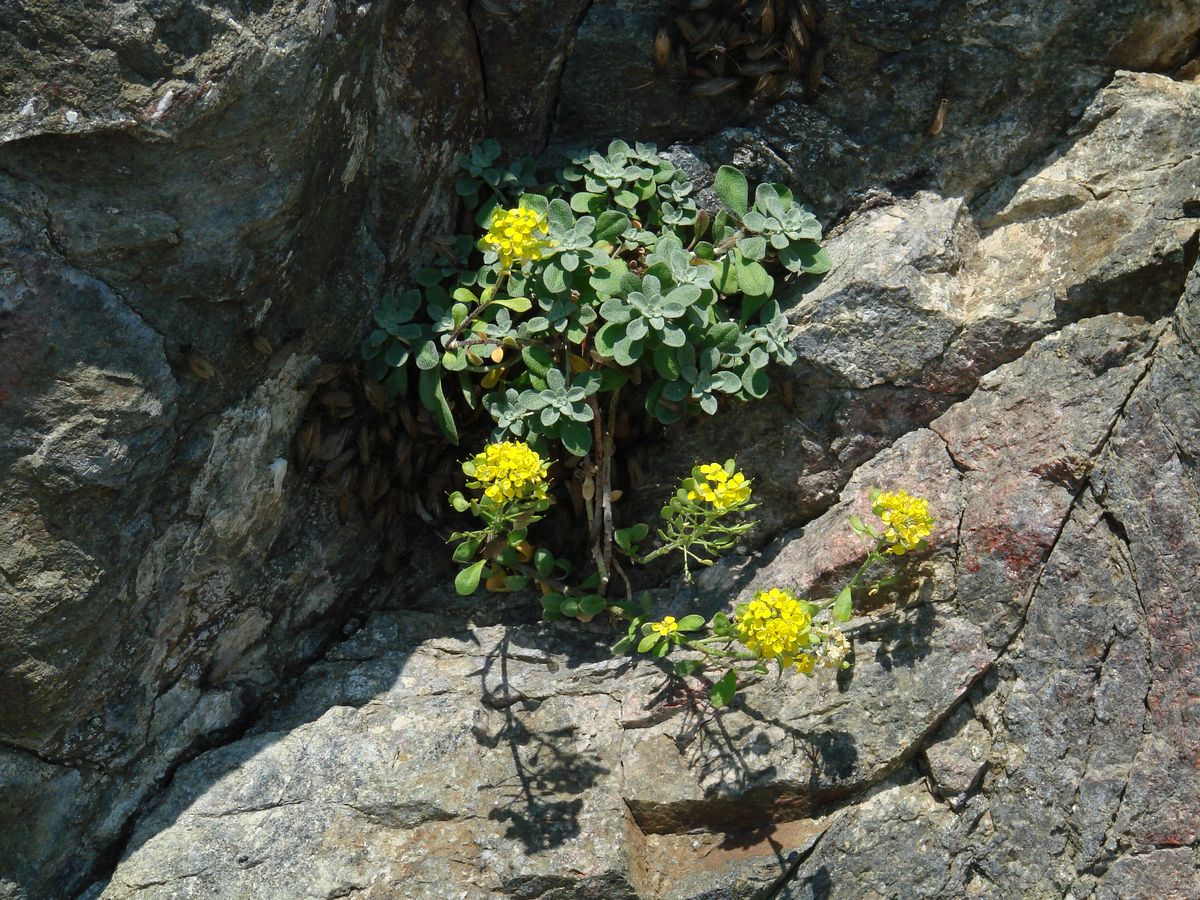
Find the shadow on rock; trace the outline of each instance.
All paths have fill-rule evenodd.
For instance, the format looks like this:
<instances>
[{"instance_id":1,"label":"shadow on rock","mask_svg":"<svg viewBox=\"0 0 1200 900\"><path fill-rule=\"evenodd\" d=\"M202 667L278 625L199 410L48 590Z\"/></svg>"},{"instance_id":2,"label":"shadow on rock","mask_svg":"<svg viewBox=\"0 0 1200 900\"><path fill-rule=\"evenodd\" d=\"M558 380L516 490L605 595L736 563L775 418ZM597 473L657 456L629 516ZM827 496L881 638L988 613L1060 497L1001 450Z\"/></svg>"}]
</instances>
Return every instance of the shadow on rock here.
<instances>
[{"instance_id":1,"label":"shadow on rock","mask_svg":"<svg viewBox=\"0 0 1200 900\"><path fill-rule=\"evenodd\" d=\"M571 750L577 739L577 728L572 725L541 733L528 725L521 715L524 705L535 710L539 700L517 699L509 684L510 637L506 635L486 657L480 675L482 704L503 710L504 724L496 735L475 733L476 740L488 749L504 744L510 753L515 774L509 782L494 786L502 796L511 788L510 806L494 808L488 815L489 820L508 823L505 837L520 841L528 853L554 848L578 836L581 830L579 816L583 806L582 795L611 770L600 764L597 754ZM497 687L488 687L488 674L497 675Z\"/></svg>"}]
</instances>

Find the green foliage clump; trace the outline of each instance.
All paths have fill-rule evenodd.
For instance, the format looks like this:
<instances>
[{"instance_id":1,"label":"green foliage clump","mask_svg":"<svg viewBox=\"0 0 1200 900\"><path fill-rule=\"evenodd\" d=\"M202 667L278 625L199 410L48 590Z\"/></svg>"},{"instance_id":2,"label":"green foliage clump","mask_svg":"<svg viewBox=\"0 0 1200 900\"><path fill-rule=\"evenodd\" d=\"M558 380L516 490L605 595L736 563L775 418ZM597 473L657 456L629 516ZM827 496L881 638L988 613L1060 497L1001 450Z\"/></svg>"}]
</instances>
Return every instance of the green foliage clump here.
<instances>
[{"instance_id":1,"label":"green foliage clump","mask_svg":"<svg viewBox=\"0 0 1200 900\"><path fill-rule=\"evenodd\" d=\"M769 366L794 361L785 318L774 296L782 279L823 274L830 268L817 219L781 184L759 184L752 193L745 175L728 165L717 170L713 189L722 206L712 212L697 205L695 186L652 146L613 141L605 152L577 153L547 181L540 181L531 159L501 165L499 145L488 140L461 157L456 189L476 227L468 234L437 240L437 257L415 275L416 287L384 298L362 349L368 372L394 396L406 393L415 377L417 396L450 441L459 442L459 428L449 398L491 416L490 443L463 464L467 490L450 493L450 506L475 518L480 526L452 533L459 594L539 588L544 619L589 621L606 611L627 625L614 653L682 654L674 673L704 678L706 666L729 667L709 688L713 704L730 703L740 673L762 674L769 662L804 673L845 665L850 646L837 624L850 619L855 586L867 567L923 547L932 526L926 503L901 491L871 497L885 530L852 520L853 528L873 543L863 568L834 598L806 600L778 587L760 591L747 603L707 621L695 614L650 621L647 599L636 602L621 560L635 566L678 553L688 581L692 565L710 565L751 528L752 484L731 460L697 465L665 500L652 547L648 523L616 527L612 482L615 427L623 402L635 398L655 421L670 426L689 414L716 414L724 403L762 398L770 387ZM573 563L536 544L531 531L554 502L552 469L561 464L574 471L587 524L591 564L573 583ZM609 599L614 573L625 583L624 598Z\"/></svg>"},{"instance_id":2,"label":"green foliage clump","mask_svg":"<svg viewBox=\"0 0 1200 900\"><path fill-rule=\"evenodd\" d=\"M467 234L439 243L439 255L416 275L417 288L385 297L362 348L369 372L394 394L404 393L415 374L420 399L450 440L457 442L458 430L446 391L458 392L469 407L483 406L496 421L494 439L519 438L544 451L555 442L577 457L589 454L596 443L598 411L631 380L640 382L646 412L667 425L692 412L716 413L722 399L761 399L769 389L768 365L793 361L784 317L773 296L779 277L827 272L830 260L819 247L820 224L783 185L760 184L750 204L747 179L734 168L721 167L714 188L726 207L712 215L696 207L694 185L652 146L614 141L605 153L577 153L546 183L537 183L530 159L499 166L499 145L489 140L461 158L456 189L481 228L509 209L529 210L543 226L545 247L537 259L506 256L484 240Z\"/></svg>"}]
</instances>

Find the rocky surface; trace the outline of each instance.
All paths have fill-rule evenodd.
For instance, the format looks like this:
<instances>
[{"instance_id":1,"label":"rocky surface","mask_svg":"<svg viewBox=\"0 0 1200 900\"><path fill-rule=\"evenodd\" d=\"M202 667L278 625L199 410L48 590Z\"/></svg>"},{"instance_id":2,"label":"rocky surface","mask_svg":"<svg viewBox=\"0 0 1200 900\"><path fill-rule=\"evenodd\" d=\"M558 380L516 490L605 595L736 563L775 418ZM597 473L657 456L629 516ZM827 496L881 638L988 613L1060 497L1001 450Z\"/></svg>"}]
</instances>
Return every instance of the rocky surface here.
<instances>
[{"instance_id":1,"label":"rocky surface","mask_svg":"<svg viewBox=\"0 0 1200 900\"><path fill-rule=\"evenodd\" d=\"M798 86L761 115L645 75L658 11L622 0L486 2L438 7L407 3L9 4L0 11L0 897L133 896L502 896L525 897L1198 896L1196 735L1197 387L1198 281L1200 84L1115 67L1173 71L1196 49L1200 12L1182 0L1015 5L818 3L829 62L812 103ZM833 274L784 296L799 361L782 374L782 405L756 404L688 427L654 450L654 478L692 464L696 446L743 459L763 498L762 527L746 553L705 574L699 594L668 587L655 602L711 610L769 581L818 590L842 577L862 552L842 523L877 483L928 493L940 518L936 544L901 587L854 623L856 667L838 678L754 685L736 707L716 714L688 702L656 667L607 657L608 634L498 624L527 614L446 604L435 542L413 530L390 539L414 547L410 569L363 594L381 542L361 521L339 522L326 493L299 480L287 459L317 359L347 356L381 290L410 270L425 235L448 227L451 159L485 131L522 150L615 136L694 141L673 151L699 177L719 161L792 182L832 223ZM943 132L924 134L941 97L951 100ZM281 678L315 657L276 700ZM628 501L656 504L654 482Z\"/></svg>"},{"instance_id":2,"label":"rocky surface","mask_svg":"<svg viewBox=\"0 0 1200 900\"><path fill-rule=\"evenodd\" d=\"M1195 372L1200 272L1184 283L1196 222L1183 214L1195 184L1184 141L1175 138L1180 181L1143 195L1156 200L1121 212L1160 231L1105 267L1058 248L1072 266L1057 264L1028 235L1047 233L1063 215L1085 245L1099 237L1106 209L1019 206L1066 170L1083 185L1113 141L1085 126L1068 151L1026 175L1008 213L975 217L961 203L923 194L854 216L831 243L835 254L861 254L794 307L797 378L811 377L821 345L825 368L854 402L880 385L943 394L945 410L923 426L893 423L902 434L848 471L832 509L753 554L704 572L695 594L676 587L657 602L707 611L769 583L819 593L858 565L864 549L844 524L877 484L925 493L940 520L932 551L911 566L906 583L851 622L856 666L841 675L751 685L733 708L715 713L679 694L656 664L617 659L570 629L474 625L460 617L426 612L438 599L395 598L304 675L292 700L260 721L249 736L188 762L137 828L103 897L285 895L299 858L321 861L305 876L309 896L444 896L448 884L462 896L569 897L1146 896L1147 885L1163 885L1163 896L1196 896L1194 738L1185 722L1194 613L1186 606L1195 576ZM1177 111L1154 119L1180 138L1199 122L1195 90L1158 77L1128 75L1096 100L1107 128L1152 102ZM1043 279L987 277L983 247L1046 262ZM1174 264L1173 273L1123 297L1100 289L1113 267L1156 273ZM1132 187L1163 168L1147 149L1120 179ZM1146 315L1092 313L1068 299L1085 293ZM880 327L847 334L826 322L859 323L874 316Z\"/></svg>"},{"instance_id":3,"label":"rocky surface","mask_svg":"<svg viewBox=\"0 0 1200 900\"><path fill-rule=\"evenodd\" d=\"M289 473L290 444L309 396L303 383L321 355L347 353L392 266L406 267L417 236L449 215L442 183L455 152L480 132L482 103L478 57L455 37L469 28L464 10L429 13L410 4L6 4L0 17L0 494L0 895L43 896L71 889L108 851L146 792L182 752L228 727L275 686L281 671L316 652L344 618L343 609L375 565L379 536L339 523L328 501ZM410 42L441 52L414 58L400 49Z\"/></svg>"}]
</instances>

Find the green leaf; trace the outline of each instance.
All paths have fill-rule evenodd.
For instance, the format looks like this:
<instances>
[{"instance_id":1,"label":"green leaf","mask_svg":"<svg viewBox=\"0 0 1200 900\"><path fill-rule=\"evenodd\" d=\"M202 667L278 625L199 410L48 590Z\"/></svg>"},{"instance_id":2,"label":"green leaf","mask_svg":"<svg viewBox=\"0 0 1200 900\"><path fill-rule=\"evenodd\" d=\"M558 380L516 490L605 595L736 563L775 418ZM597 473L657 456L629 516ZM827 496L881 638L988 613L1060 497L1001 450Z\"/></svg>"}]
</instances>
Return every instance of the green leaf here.
<instances>
[{"instance_id":1,"label":"green leaf","mask_svg":"<svg viewBox=\"0 0 1200 900\"><path fill-rule=\"evenodd\" d=\"M551 263L544 268L542 278L546 289L552 293L560 293L566 290L566 282L564 274L560 267Z\"/></svg>"},{"instance_id":2,"label":"green leaf","mask_svg":"<svg viewBox=\"0 0 1200 900\"><path fill-rule=\"evenodd\" d=\"M637 652L642 653L650 652L662 638L656 633L652 632L643 637L639 642L637 646Z\"/></svg>"},{"instance_id":3,"label":"green leaf","mask_svg":"<svg viewBox=\"0 0 1200 900\"><path fill-rule=\"evenodd\" d=\"M584 614L594 616L604 611L607 607L607 603L604 598L598 595L590 594L583 597L580 601L580 609Z\"/></svg>"},{"instance_id":4,"label":"green leaf","mask_svg":"<svg viewBox=\"0 0 1200 900\"><path fill-rule=\"evenodd\" d=\"M688 677L701 667L702 663L697 660L680 660L675 665L673 670L675 675L679 677Z\"/></svg>"},{"instance_id":5,"label":"green leaf","mask_svg":"<svg viewBox=\"0 0 1200 900\"><path fill-rule=\"evenodd\" d=\"M779 261L785 268L794 273L819 275L824 274L830 270L832 264L828 255L815 240L800 240L779 251Z\"/></svg>"},{"instance_id":6,"label":"green leaf","mask_svg":"<svg viewBox=\"0 0 1200 900\"><path fill-rule=\"evenodd\" d=\"M850 620L852 613L852 594L851 589L848 585L840 591L835 600L832 610L832 616L835 621L844 622Z\"/></svg>"},{"instance_id":7,"label":"green leaf","mask_svg":"<svg viewBox=\"0 0 1200 900\"><path fill-rule=\"evenodd\" d=\"M573 228L575 221L575 217L572 213L568 203L560 199L555 199L548 204L548 223L555 232L566 232Z\"/></svg>"},{"instance_id":8,"label":"green leaf","mask_svg":"<svg viewBox=\"0 0 1200 900\"><path fill-rule=\"evenodd\" d=\"M417 355L416 361L418 368L424 371L431 370L437 367L441 363L442 354L436 343L430 339L424 343Z\"/></svg>"},{"instance_id":9,"label":"green leaf","mask_svg":"<svg viewBox=\"0 0 1200 900\"><path fill-rule=\"evenodd\" d=\"M555 558L552 552L544 548L538 548L535 552L533 560L534 566L539 575L546 577L550 576L554 567Z\"/></svg>"},{"instance_id":10,"label":"green leaf","mask_svg":"<svg viewBox=\"0 0 1200 900\"><path fill-rule=\"evenodd\" d=\"M696 614L692 614L686 616L677 623L679 631L684 632L689 632L696 631L705 626L705 621L703 616Z\"/></svg>"},{"instance_id":11,"label":"green leaf","mask_svg":"<svg viewBox=\"0 0 1200 900\"><path fill-rule=\"evenodd\" d=\"M855 514L849 515L849 523L851 528L857 533L865 533L866 526L860 517Z\"/></svg>"},{"instance_id":12,"label":"green leaf","mask_svg":"<svg viewBox=\"0 0 1200 900\"><path fill-rule=\"evenodd\" d=\"M710 328L707 336L708 342L722 350L731 350L735 345L740 334L740 329L736 322L718 322ZM679 377L677 374L670 377Z\"/></svg>"},{"instance_id":13,"label":"green leaf","mask_svg":"<svg viewBox=\"0 0 1200 900\"><path fill-rule=\"evenodd\" d=\"M723 294L733 294L739 292L738 277L738 267L735 262L738 255L735 250L713 263L717 273L714 279L713 284L717 291Z\"/></svg>"},{"instance_id":14,"label":"green leaf","mask_svg":"<svg viewBox=\"0 0 1200 900\"><path fill-rule=\"evenodd\" d=\"M594 347L601 355L609 358L613 357L618 342L625 338L625 326L620 323L608 323L597 331L594 338Z\"/></svg>"},{"instance_id":15,"label":"green leaf","mask_svg":"<svg viewBox=\"0 0 1200 900\"><path fill-rule=\"evenodd\" d=\"M590 211L591 204L602 199L600 194L585 192L581 192L572 195L570 199L570 205L571 209L578 213L586 213Z\"/></svg>"},{"instance_id":16,"label":"green leaf","mask_svg":"<svg viewBox=\"0 0 1200 900\"><path fill-rule=\"evenodd\" d=\"M749 368L743 373L742 386L748 395L756 399L765 397L769 389L769 377L765 370Z\"/></svg>"},{"instance_id":17,"label":"green leaf","mask_svg":"<svg viewBox=\"0 0 1200 900\"><path fill-rule=\"evenodd\" d=\"M452 559L456 562L465 564L471 561L479 547L479 540L469 539L459 544L455 549L452 555Z\"/></svg>"},{"instance_id":18,"label":"green leaf","mask_svg":"<svg viewBox=\"0 0 1200 900\"><path fill-rule=\"evenodd\" d=\"M753 296L763 296L770 295L774 287L774 280L759 263L742 259L738 266L737 279L739 287L745 294Z\"/></svg>"},{"instance_id":19,"label":"green leaf","mask_svg":"<svg viewBox=\"0 0 1200 900\"><path fill-rule=\"evenodd\" d=\"M456 592L462 596L468 596L475 592L478 587L486 560L480 560L459 572L454 581Z\"/></svg>"},{"instance_id":20,"label":"green leaf","mask_svg":"<svg viewBox=\"0 0 1200 900\"><path fill-rule=\"evenodd\" d=\"M581 457L586 456L592 446L593 441L592 430L587 424L570 420L562 420L560 428L560 439L563 445L571 454Z\"/></svg>"},{"instance_id":21,"label":"green leaf","mask_svg":"<svg viewBox=\"0 0 1200 900\"><path fill-rule=\"evenodd\" d=\"M410 355L409 349L400 343L395 343L388 347L385 353L384 360L388 366L393 368L404 365L407 361Z\"/></svg>"},{"instance_id":22,"label":"green leaf","mask_svg":"<svg viewBox=\"0 0 1200 900\"><path fill-rule=\"evenodd\" d=\"M727 614L723 612L717 612L714 616L711 622L711 629L714 635L719 637L729 634L732 628L732 624Z\"/></svg>"},{"instance_id":23,"label":"green leaf","mask_svg":"<svg viewBox=\"0 0 1200 900\"><path fill-rule=\"evenodd\" d=\"M618 364L625 366L635 365L641 357L644 350L644 341L640 339L634 340L627 337L617 343L613 349L613 357Z\"/></svg>"},{"instance_id":24,"label":"green leaf","mask_svg":"<svg viewBox=\"0 0 1200 900\"><path fill-rule=\"evenodd\" d=\"M419 384L419 394L421 402L433 415L443 433L451 443L457 445L459 441L456 427L451 410L443 392L440 371L435 369L421 372Z\"/></svg>"},{"instance_id":25,"label":"green leaf","mask_svg":"<svg viewBox=\"0 0 1200 900\"><path fill-rule=\"evenodd\" d=\"M824 249L820 249L813 256L811 260L805 263L804 273L814 275L823 275L830 271L832 267L832 260Z\"/></svg>"},{"instance_id":26,"label":"green leaf","mask_svg":"<svg viewBox=\"0 0 1200 900\"><path fill-rule=\"evenodd\" d=\"M595 240L612 242L629 227L630 223L628 216L616 210L606 210L599 215L596 221L594 236Z\"/></svg>"},{"instance_id":27,"label":"green leaf","mask_svg":"<svg viewBox=\"0 0 1200 900\"><path fill-rule=\"evenodd\" d=\"M626 635L611 646L611 653L615 656L620 656L625 654L633 643L632 638Z\"/></svg>"},{"instance_id":28,"label":"green leaf","mask_svg":"<svg viewBox=\"0 0 1200 900\"><path fill-rule=\"evenodd\" d=\"M521 352L522 359L530 372L544 378L548 372L554 367L554 360L550 353L542 347L530 345L523 348Z\"/></svg>"},{"instance_id":29,"label":"green leaf","mask_svg":"<svg viewBox=\"0 0 1200 900\"><path fill-rule=\"evenodd\" d=\"M669 652L672 644L667 640L663 640L652 649L651 654L658 658L664 658Z\"/></svg>"},{"instance_id":30,"label":"green leaf","mask_svg":"<svg viewBox=\"0 0 1200 900\"><path fill-rule=\"evenodd\" d=\"M629 381L629 374L607 367L600 372L600 392L610 392L624 386Z\"/></svg>"},{"instance_id":31,"label":"green leaf","mask_svg":"<svg viewBox=\"0 0 1200 900\"><path fill-rule=\"evenodd\" d=\"M710 699L714 707L720 708L728 705L733 701L736 691L736 672L731 668L721 679L714 683L710 690Z\"/></svg>"},{"instance_id":32,"label":"green leaf","mask_svg":"<svg viewBox=\"0 0 1200 900\"><path fill-rule=\"evenodd\" d=\"M746 213L748 208L748 184L745 175L737 169L727 165L723 165L717 170L714 186L716 193L723 203L740 217Z\"/></svg>"},{"instance_id":33,"label":"green leaf","mask_svg":"<svg viewBox=\"0 0 1200 900\"><path fill-rule=\"evenodd\" d=\"M614 534L614 539L619 547L630 554L637 542L645 538L649 531L649 526L645 523L638 523L630 527L616 530Z\"/></svg>"},{"instance_id":34,"label":"green leaf","mask_svg":"<svg viewBox=\"0 0 1200 900\"><path fill-rule=\"evenodd\" d=\"M528 311L532 306L532 301L527 297L522 296L510 297L505 297L501 296L496 298L492 301L495 305L505 307L515 312L520 313Z\"/></svg>"},{"instance_id":35,"label":"green leaf","mask_svg":"<svg viewBox=\"0 0 1200 900\"><path fill-rule=\"evenodd\" d=\"M663 378L672 381L680 377L680 366L674 349L661 344L653 352L654 367Z\"/></svg>"},{"instance_id":36,"label":"green leaf","mask_svg":"<svg viewBox=\"0 0 1200 900\"><path fill-rule=\"evenodd\" d=\"M540 194L522 194L519 201L521 207L533 210L542 216L548 216L549 212L549 200Z\"/></svg>"},{"instance_id":37,"label":"green leaf","mask_svg":"<svg viewBox=\"0 0 1200 900\"><path fill-rule=\"evenodd\" d=\"M766 256L767 250L767 244L766 239L760 236L741 238L737 243L737 247L744 257L750 260L760 261Z\"/></svg>"},{"instance_id":38,"label":"green leaf","mask_svg":"<svg viewBox=\"0 0 1200 900\"><path fill-rule=\"evenodd\" d=\"M637 205L639 199L638 195L628 190L621 190L616 192L614 199L618 206L631 210Z\"/></svg>"},{"instance_id":39,"label":"green leaf","mask_svg":"<svg viewBox=\"0 0 1200 900\"><path fill-rule=\"evenodd\" d=\"M443 277L441 270L430 267L423 267L416 275L415 280L418 284L424 287L432 287L439 284Z\"/></svg>"}]
</instances>

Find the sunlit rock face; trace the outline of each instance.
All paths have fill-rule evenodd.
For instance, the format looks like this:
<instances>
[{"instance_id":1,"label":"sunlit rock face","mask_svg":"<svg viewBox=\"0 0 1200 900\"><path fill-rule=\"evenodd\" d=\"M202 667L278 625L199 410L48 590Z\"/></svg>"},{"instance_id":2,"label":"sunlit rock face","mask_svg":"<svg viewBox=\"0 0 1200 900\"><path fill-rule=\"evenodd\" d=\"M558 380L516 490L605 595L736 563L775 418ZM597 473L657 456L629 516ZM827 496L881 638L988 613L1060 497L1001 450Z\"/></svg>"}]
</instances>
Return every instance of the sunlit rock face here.
<instances>
[{"instance_id":1,"label":"sunlit rock face","mask_svg":"<svg viewBox=\"0 0 1200 900\"><path fill-rule=\"evenodd\" d=\"M160 4L14 4L0 18L0 897L535 897L1192 896L1196 877L1195 597L1199 526L1197 383L1200 84L1186 79L1200 13L1182 3L816 4L826 61L814 91L800 82L753 111L738 93L702 97L649 61L660 11L627 2ZM923 493L938 519L933 545L897 588L852 623L855 666L837 676L760 682L719 715L686 701L655 665L608 656L609 633L533 626L525 597L485 610L448 602L446 553L416 520L386 537L410 559L394 577L376 570L383 535L356 517L341 522L327 488L298 477L291 449L320 360L350 359L382 289L411 272L427 236L453 228L453 157L486 133L523 152L624 137L656 140L702 184L722 161L792 185L825 219L834 269L818 286L783 293L797 355L778 396L675 428L649 455L663 484L698 460L735 455L755 481L761 524L751 543L688 587L665 581L654 603L708 613L768 583L819 593L857 567L863 550L844 523L877 485ZM625 499L629 515L658 509L653 487Z\"/></svg>"}]
</instances>

